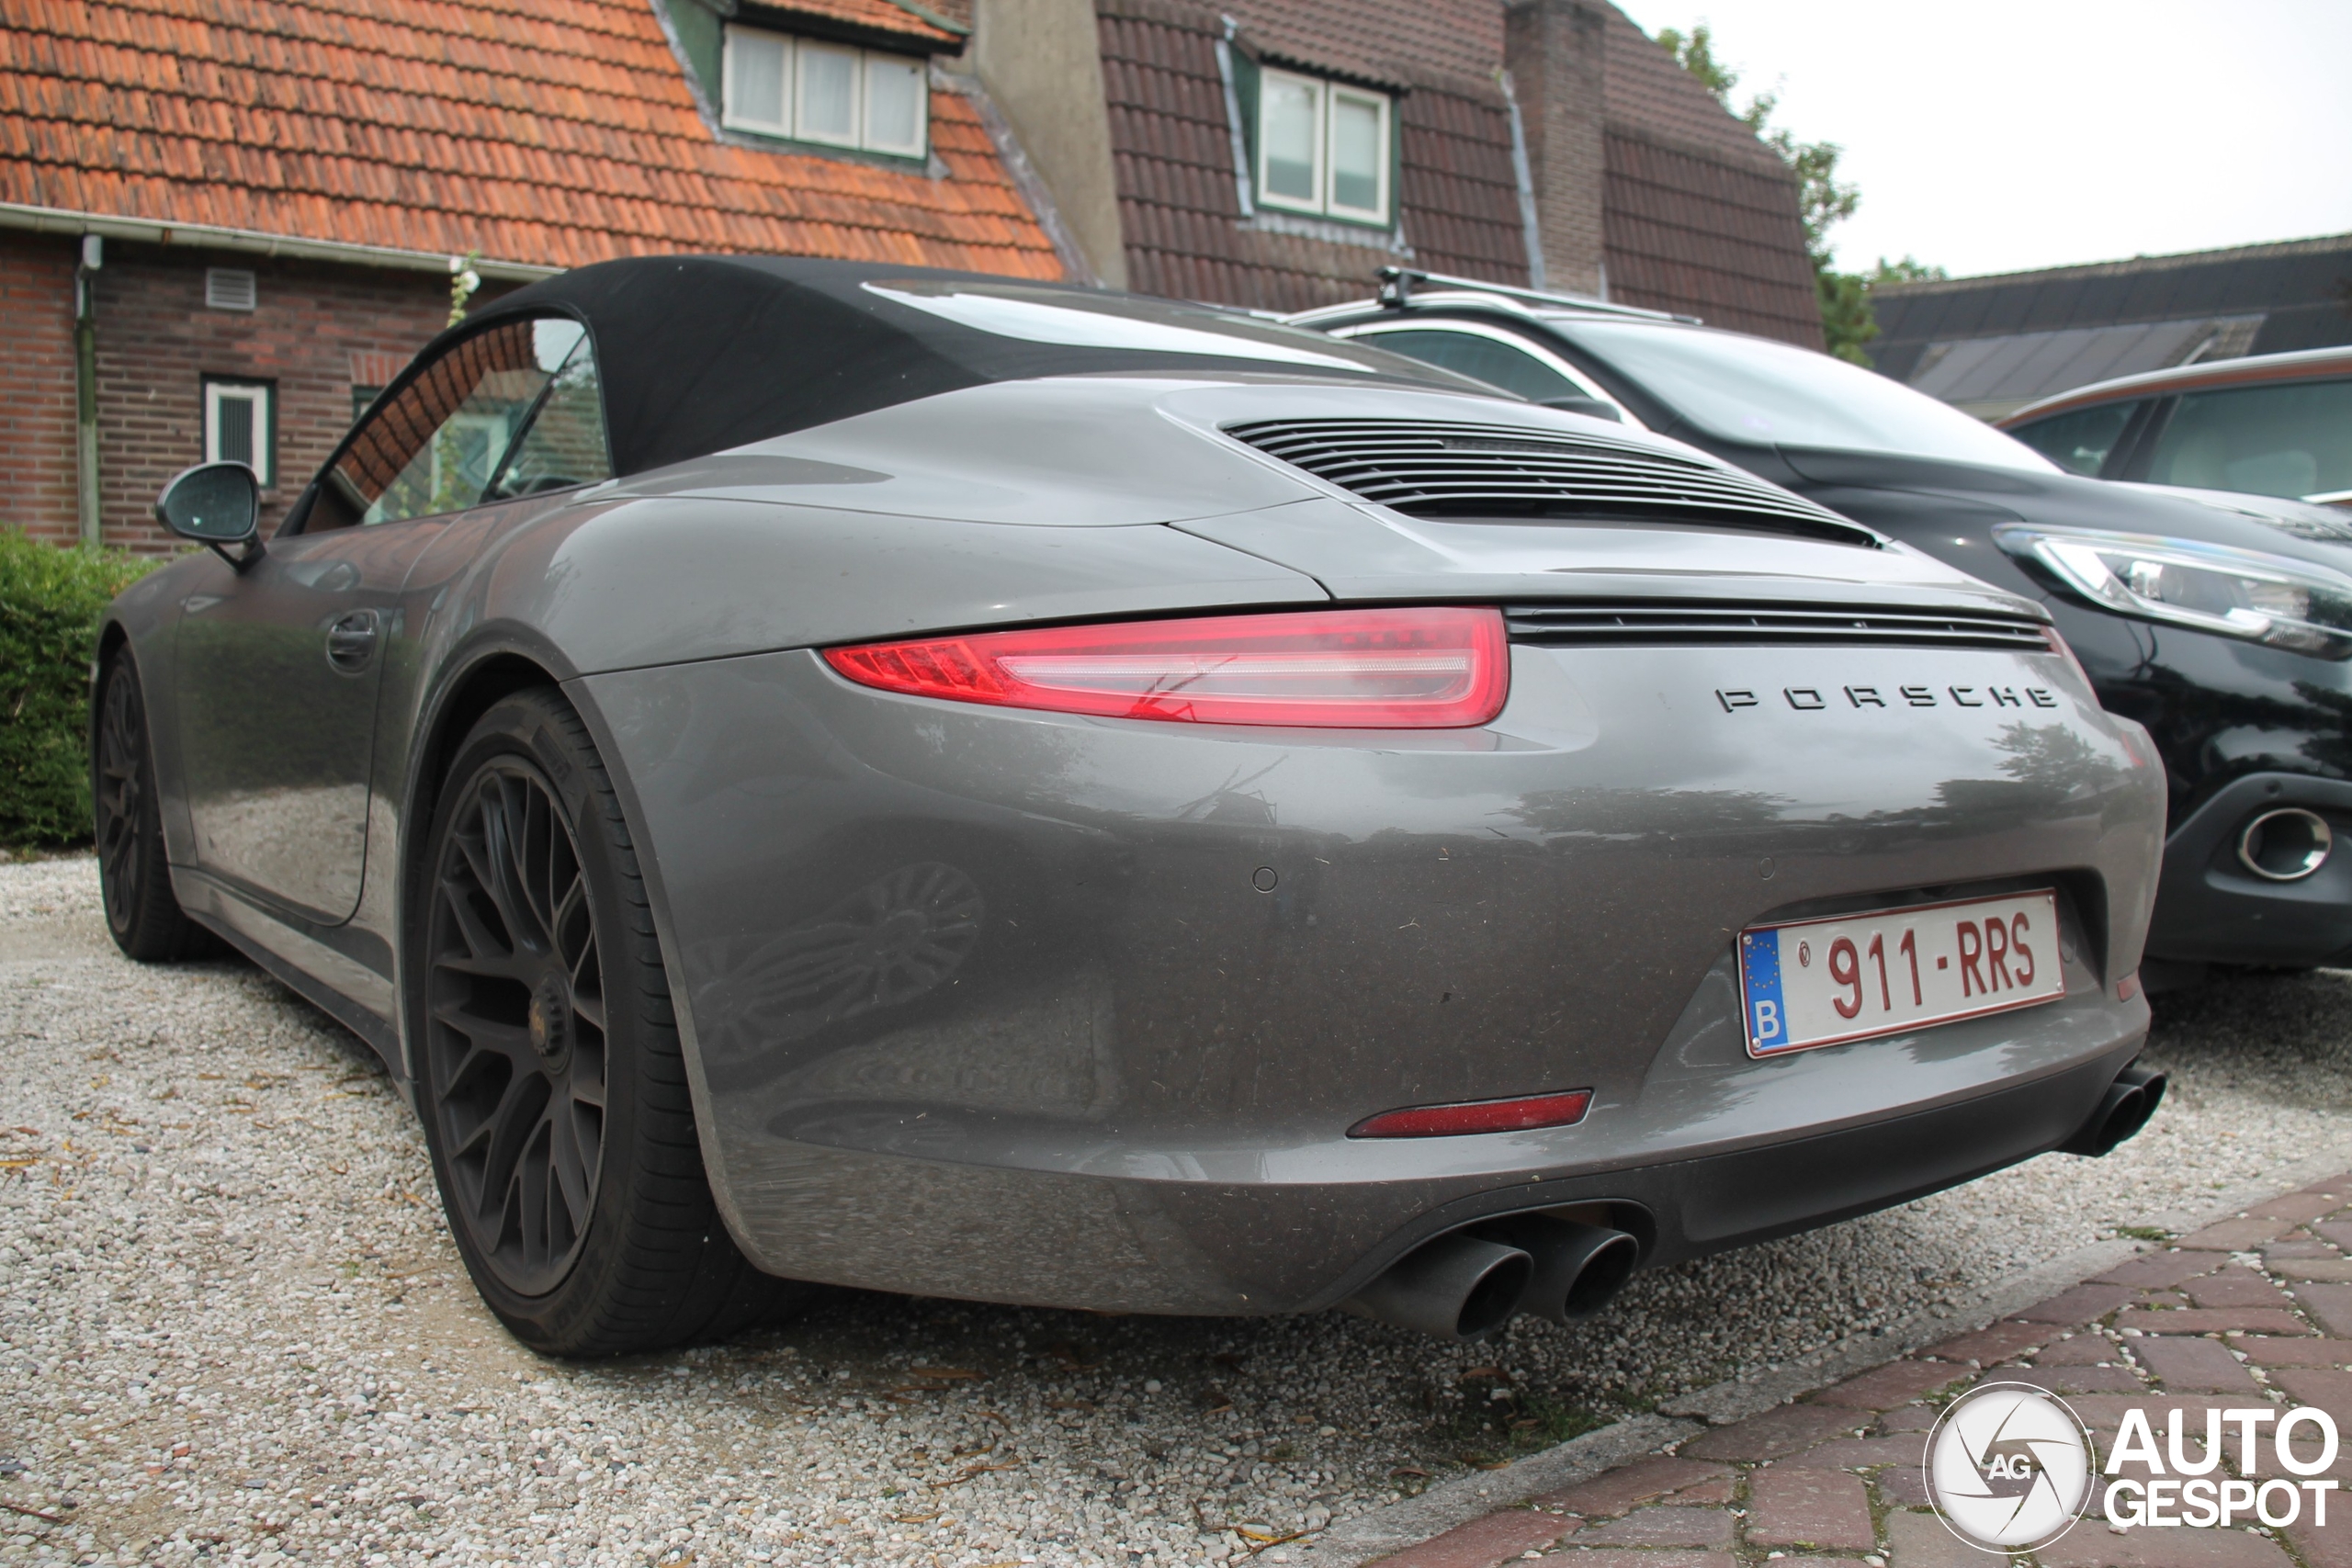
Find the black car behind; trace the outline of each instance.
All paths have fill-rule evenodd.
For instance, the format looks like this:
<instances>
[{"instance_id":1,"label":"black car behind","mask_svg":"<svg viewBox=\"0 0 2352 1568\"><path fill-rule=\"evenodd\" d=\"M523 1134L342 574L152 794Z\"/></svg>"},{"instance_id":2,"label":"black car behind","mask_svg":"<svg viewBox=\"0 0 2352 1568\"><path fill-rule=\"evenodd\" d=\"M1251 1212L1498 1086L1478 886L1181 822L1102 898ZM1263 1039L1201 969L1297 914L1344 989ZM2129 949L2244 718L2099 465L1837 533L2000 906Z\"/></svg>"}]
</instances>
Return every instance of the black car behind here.
<instances>
[{"instance_id":1,"label":"black car behind","mask_svg":"<svg viewBox=\"0 0 2352 1568\"><path fill-rule=\"evenodd\" d=\"M1624 420L1697 446L1993 583L2042 598L2107 706L2148 727L2166 768L2170 813L2163 882L2148 949L2152 985L2193 978L2209 963L2290 968L2352 962L2352 856L2331 852L2352 816L2352 547L2197 502L2075 477L2017 441L1908 388L1826 355L1645 311L1431 280L1415 292L1392 281L1383 299L1311 311L1295 320L1468 374L1534 400Z\"/></svg>"}]
</instances>

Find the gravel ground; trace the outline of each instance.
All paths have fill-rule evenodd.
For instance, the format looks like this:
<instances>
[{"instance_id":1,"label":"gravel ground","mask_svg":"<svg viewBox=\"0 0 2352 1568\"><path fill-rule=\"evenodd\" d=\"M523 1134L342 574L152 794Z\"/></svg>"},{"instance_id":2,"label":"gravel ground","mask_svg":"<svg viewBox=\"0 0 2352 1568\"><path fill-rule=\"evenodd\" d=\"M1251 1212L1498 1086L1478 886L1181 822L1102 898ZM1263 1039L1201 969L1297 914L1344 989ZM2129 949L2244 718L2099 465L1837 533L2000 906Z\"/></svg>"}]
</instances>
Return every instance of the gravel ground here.
<instances>
[{"instance_id":1,"label":"gravel ground","mask_svg":"<svg viewBox=\"0 0 2352 1568\"><path fill-rule=\"evenodd\" d=\"M132 966L105 943L91 862L77 858L0 866L0 1560L602 1563L829 1562L1126 1564L1219 1562L1738 1371L1764 1368L1899 1318L2310 1155L2352 1133L2352 973L2241 980L2161 1003L2154 1051L2176 1086L2155 1127L2104 1162L2052 1156L1953 1192L1812 1235L1640 1277L1609 1314L1576 1330L1523 1322L1490 1345L1450 1348L1339 1314L1267 1322L1123 1318L831 1292L803 1316L723 1347L588 1367L546 1362L518 1349L479 1305L443 1230L419 1132L363 1045L248 965Z\"/></svg>"}]
</instances>

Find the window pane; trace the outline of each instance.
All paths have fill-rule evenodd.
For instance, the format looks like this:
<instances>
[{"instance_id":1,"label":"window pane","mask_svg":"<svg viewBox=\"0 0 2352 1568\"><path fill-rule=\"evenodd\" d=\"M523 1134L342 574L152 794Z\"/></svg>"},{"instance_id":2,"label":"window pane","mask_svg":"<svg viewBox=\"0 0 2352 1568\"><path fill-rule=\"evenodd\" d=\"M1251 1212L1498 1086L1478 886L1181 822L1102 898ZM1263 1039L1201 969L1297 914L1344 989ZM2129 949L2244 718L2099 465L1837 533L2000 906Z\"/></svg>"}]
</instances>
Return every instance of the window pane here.
<instances>
[{"instance_id":1,"label":"window pane","mask_svg":"<svg viewBox=\"0 0 2352 1568\"><path fill-rule=\"evenodd\" d=\"M338 515L368 525L459 510L477 503L519 424L551 377L539 360L535 339L537 321L506 323L464 340L425 368L356 434L328 476L339 504L315 510L321 525L333 525Z\"/></svg>"},{"instance_id":2,"label":"window pane","mask_svg":"<svg viewBox=\"0 0 2352 1568\"><path fill-rule=\"evenodd\" d=\"M1456 372L1536 400L1570 396L1588 396L1588 391L1529 354L1479 335L1436 330L1410 330L1367 334L1359 341Z\"/></svg>"},{"instance_id":3,"label":"window pane","mask_svg":"<svg viewBox=\"0 0 2352 1568\"><path fill-rule=\"evenodd\" d=\"M216 389L216 441L212 460L240 462L257 468L255 433L256 400L251 394Z\"/></svg>"},{"instance_id":4,"label":"window pane","mask_svg":"<svg viewBox=\"0 0 2352 1568\"><path fill-rule=\"evenodd\" d=\"M856 50L803 41L798 50L798 135L804 139L854 145L857 140L856 106L859 55Z\"/></svg>"},{"instance_id":5,"label":"window pane","mask_svg":"<svg viewBox=\"0 0 2352 1568\"><path fill-rule=\"evenodd\" d=\"M591 346L575 339L577 345L555 379L503 473L498 479L495 498L520 496L600 481L612 477L601 406L600 384Z\"/></svg>"},{"instance_id":6,"label":"window pane","mask_svg":"<svg viewBox=\"0 0 2352 1568\"><path fill-rule=\"evenodd\" d=\"M1261 127L1263 149L1264 196L1306 207L1318 205L1317 154L1321 90L1317 84L1269 73L1262 77Z\"/></svg>"},{"instance_id":7,"label":"window pane","mask_svg":"<svg viewBox=\"0 0 2352 1568\"><path fill-rule=\"evenodd\" d=\"M2139 403L2128 400L2063 413L2012 429L2009 433L2072 473L2097 478Z\"/></svg>"},{"instance_id":8,"label":"window pane","mask_svg":"<svg viewBox=\"0 0 2352 1568\"><path fill-rule=\"evenodd\" d=\"M2160 436L2147 478L2154 482L2279 496L2300 496L2352 489L2352 381L2328 381L2233 389L2184 394Z\"/></svg>"},{"instance_id":9,"label":"window pane","mask_svg":"<svg viewBox=\"0 0 2352 1568\"><path fill-rule=\"evenodd\" d=\"M1334 93L1331 112L1332 207L1361 213L1382 214L1381 186L1386 153L1383 145L1381 105L1354 96Z\"/></svg>"},{"instance_id":10,"label":"window pane","mask_svg":"<svg viewBox=\"0 0 2352 1568\"><path fill-rule=\"evenodd\" d=\"M917 154L924 149L924 66L919 62L884 55L867 55L865 145L873 150Z\"/></svg>"},{"instance_id":11,"label":"window pane","mask_svg":"<svg viewBox=\"0 0 2352 1568\"><path fill-rule=\"evenodd\" d=\"M729 28L728 39L727 118L782 131L786 129L786 102L787 41L783 36Z\"/></svg>"}]
</instances>

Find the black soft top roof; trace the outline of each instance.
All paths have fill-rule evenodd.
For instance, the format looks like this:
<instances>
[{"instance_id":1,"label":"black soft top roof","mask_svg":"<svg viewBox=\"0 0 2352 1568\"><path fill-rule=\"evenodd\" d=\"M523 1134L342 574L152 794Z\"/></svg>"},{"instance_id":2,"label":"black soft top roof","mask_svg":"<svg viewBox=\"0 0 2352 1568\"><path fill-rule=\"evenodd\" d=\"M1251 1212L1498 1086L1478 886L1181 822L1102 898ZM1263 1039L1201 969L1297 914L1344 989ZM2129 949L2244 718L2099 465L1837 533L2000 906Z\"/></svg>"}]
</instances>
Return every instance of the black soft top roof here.
<instances>
[{"instance_id":1,"label":"black soft top roof","mask_svg":"<svg viewBox=\"0 0 2352 1568\"><path fill-rule=\"evenodd\" d=\"M1491 389L1393 355L1207 307L986 275L866 263L761 256L668 256L616 260L571 270L526 288L473 312L444 343L502 321L560 311L586 323L597 355L615 472L631 474L913 400L991 382L1059 375L1127 371L1250 370L1328 378L1406 380L1490 393Z\"/></svg>"}]
</instances>

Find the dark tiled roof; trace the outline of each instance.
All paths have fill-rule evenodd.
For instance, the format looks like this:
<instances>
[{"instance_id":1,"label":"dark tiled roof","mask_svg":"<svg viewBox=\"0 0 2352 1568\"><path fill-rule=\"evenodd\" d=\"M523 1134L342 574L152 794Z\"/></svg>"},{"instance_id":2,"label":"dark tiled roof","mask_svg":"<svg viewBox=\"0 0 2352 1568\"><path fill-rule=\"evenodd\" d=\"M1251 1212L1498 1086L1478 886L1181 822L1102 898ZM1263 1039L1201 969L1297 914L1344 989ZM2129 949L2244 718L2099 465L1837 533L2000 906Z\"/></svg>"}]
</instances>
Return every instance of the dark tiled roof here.
<instances>
[{"instance_id":1,"label":"dark tiled roof","mask_svg":"<svg viewBox=\"0 0 2352 1568\"><path fill-rule=\"evenodd\" d=\"M896 261L1054 278L1063 272L1052 245L1012 185L970 100L956 91L933 91L932 143L948 178L863 162L721 143L704 124L650 0L505 0L468 7L431 0L0 0L0 200L164 223L215 225L285 236L555 265L672 250L746 251ZM888 0L809 0L805 8L916 37L950 36Z\"/></svg>"},{"instance_id":2,"label":"dark tiled roof","mask_svg":"<svg viewBox=\"0 0 2352 1568\"><path fill-rule=\"evenodd\" d=\"M1805 250L1795 179L1784 163L1662 48L1611 6L1607 48L1607 133L1605 138L1604 249L1611 298L1625 303L1699 316L1713 324L1818 348L1824 344L1813 270Z\"/></svg>"},{"instance_id":3,"label":"dark tiled roof","mask_svg":"<svg viewBox=\"0 0 2352 1568\"><path fill-rule=\"evenodd\" d=\"M1397 85L1408 85L1406 63L1475 81L1490 77L1503 55L1503 11L1500 0L1234 0L1215 8L1238 21L1255 45L1269 53L1341 74L1352 74Z\"/></svg>"},{"instance_id":4,"label":"dark tiled roof","mask_svg":"<svg viewBox=\"0 0 2352 1568\"><path fill-rule=\"evenodd\" d=\"M1776 158L1765 165L1711 158L1612 126L1605 139L1604 240L1611 297L1621 302L1698 316L1713 325L1820 348L1824 341L1812 266L1804 250L1792 178Z\"/></svg>"},{"instance_id":5,"label":"dark tiled roof","mask_svg":"<svg viewBox=\"0 0 2352 1568\"><path fill-rule=\"evenodd\" d=\"M1396 259L1369 230L1363 243L1346 243L1296 231L1308 227L1273 217L1252 227L1240 214L1230 132L1215 51L1220 11L1188 0L1098 0L1104 79L1131 288L1152 293L1286 310L1366 295L1377 266ZM1412 52L1422 43L1449 59L1480 53L1489 73L1500 57L1500 6L1457 1L1424 6L1385 0L1367 23L1363 6L1262 0L1232 6L1246 40L1298 61L1406 87L1398 104L1401 164L1399 207L1404 235L1419 265L1519 284L1526 282L1525 252L1504 101L1488 77L1450 75ZM1432 41L1447 15L1494 12L1477 51ZM1374 33L1384 17L1396 31Z\"/></svg>"},{"instance_id":6,"label":"dark tiled roof","mask_svg":"<svg viewBox=\"0 0 2352 1568\"><path fill-rule=\"evenodd\" d=\"M2249 314L2266 318L2245 352L2267 353L2352 342L2352 234L2003 275L1888 286L1874 291L1873 301L1883 335L1872 347L1882 369L1907 378L1930 344L1966 339L2151 322L2181 322Z\"/></svg>"},{"instance_id":7,"label":"dark tiled roof","mask_svg":"<svg viewBox=\"0 0 2352 1568\"><path fill-rule=\"evenodd\" d=\"M1628 129L1651 139L1741 167L1782 169L1781 159L1675 61L1674 57L1612 6L1607 6L1606 103L1609 124Z\"/></svg>"}]
</instances>

